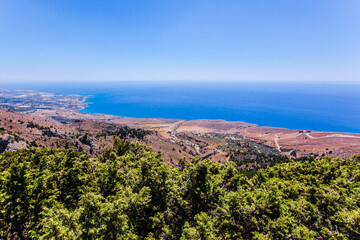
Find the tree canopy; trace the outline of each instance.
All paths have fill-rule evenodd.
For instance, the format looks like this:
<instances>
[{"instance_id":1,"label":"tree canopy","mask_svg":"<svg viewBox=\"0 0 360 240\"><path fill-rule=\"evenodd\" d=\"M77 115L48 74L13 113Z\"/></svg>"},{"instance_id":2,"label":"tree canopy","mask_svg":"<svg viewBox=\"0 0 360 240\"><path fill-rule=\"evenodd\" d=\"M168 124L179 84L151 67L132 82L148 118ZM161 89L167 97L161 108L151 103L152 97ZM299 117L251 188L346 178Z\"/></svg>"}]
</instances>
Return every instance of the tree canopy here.
<instances>
[{"instance_id":1,"label":"tree canopy","mask_svg":"<svg viewBox=\"0 0 360 240\"><path fill-rule=\"evenodd\" d=\"M320 161L312 158L302 162L290 162L277 165L258 171L251 179L238 172L235 162L227 162L223 165L206 160L195 158L190 162L181 161L178 168L164 164L160 154L154 152L148 147L136 142L126 142L117 140L112 149L105 150L99 158L92 158L87 153L77 152L71 149L30 149L0 154L0 238L5 239L210 239L359 239L360 232L360 155L345 160L323 157Z\"/></svg>"}]
</instances>

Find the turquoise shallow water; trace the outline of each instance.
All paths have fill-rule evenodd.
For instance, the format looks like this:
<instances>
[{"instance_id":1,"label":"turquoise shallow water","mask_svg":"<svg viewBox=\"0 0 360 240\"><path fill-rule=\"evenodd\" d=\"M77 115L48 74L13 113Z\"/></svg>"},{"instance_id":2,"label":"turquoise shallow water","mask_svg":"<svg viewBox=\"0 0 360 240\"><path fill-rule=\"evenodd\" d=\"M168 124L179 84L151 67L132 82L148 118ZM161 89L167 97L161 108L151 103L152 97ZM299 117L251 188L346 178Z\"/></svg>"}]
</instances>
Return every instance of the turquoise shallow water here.
<instances>
[{"instance_id":1,"label":"turquoise shallow water","mask_svg":"<svg viewBox=\"0 0 360 240\"><path fill-rule=\"evenodd\" d=\"M293 83L209 83L205 84L197 83L139 83L72 83L65 82L54 84L3 84L2 88L23 89L30 89L53 92L60 94L70 94L74 93L87 95L91 95L87 101L92 103L82 112L93 113L101 113L133 117L149 117L190 119L220 119L250 122L265 126L283 127L293 129L301 129L344 132L360 133L360 84L327 84Z\"/></svg>"}]
</instances>

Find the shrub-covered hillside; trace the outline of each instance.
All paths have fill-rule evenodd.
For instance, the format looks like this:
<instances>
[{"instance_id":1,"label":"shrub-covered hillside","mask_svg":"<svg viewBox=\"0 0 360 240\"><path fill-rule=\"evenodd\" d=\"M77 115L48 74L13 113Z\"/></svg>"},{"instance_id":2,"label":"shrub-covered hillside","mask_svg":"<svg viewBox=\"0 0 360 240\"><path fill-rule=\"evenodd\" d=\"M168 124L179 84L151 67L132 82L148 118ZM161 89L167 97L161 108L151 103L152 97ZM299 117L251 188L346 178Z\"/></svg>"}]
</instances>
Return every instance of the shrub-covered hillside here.
<instances>
[{"instance_id":1,"label":"shrub-covered hillside","mask_svg":"<svg viewBox=\"0 0 360 240\"><path fill-rule=\"evenodd\" d=\"M310 159L304 162L291 162L274 166L259 172L250 179L238 173L235 163L229 161L223 165L206 160L201 161L196 158L190 163L180 162L180 170L162 163L161 156L145 146L138 143L116 141L113 150L106 150L100 158L91 158L85 153L78 153L72 150L22 150L15 152L5 152L0 157L0 238L7 239L200 239L358 239L360 235L360 155L347 160L324 158L320 160Z\"/></svg>"}]
</instances>

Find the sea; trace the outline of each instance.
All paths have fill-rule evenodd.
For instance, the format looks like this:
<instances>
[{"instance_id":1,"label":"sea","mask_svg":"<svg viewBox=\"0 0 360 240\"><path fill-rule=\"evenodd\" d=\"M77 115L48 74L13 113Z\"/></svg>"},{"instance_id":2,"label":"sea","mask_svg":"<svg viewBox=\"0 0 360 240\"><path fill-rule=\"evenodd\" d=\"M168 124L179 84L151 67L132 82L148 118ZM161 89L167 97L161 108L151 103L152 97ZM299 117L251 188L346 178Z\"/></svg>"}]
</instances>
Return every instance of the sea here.
<instances>
[{"instance_id":1,"label":"sea","mask_svg":"<svg viewBox=\"0 0 360 240\"><path fill-rule=\"evenodd\" d=\"M191 120L196 119L222 119L230 121L242 121L259 125L302 130L311 130L341 132L360 133L360 83L325 83L277 82L196 82L183 81L173 82L124 81L120 82L77 82L63 81L65 82L49 83L32 82L22 83L2 83L0 88L17 89L23 89L52 92L58 94L79 94L88 96L87 101L90 105L81 111L85 113L100 113L139 118L166 118Z\"/></svg>"}]
</instances>

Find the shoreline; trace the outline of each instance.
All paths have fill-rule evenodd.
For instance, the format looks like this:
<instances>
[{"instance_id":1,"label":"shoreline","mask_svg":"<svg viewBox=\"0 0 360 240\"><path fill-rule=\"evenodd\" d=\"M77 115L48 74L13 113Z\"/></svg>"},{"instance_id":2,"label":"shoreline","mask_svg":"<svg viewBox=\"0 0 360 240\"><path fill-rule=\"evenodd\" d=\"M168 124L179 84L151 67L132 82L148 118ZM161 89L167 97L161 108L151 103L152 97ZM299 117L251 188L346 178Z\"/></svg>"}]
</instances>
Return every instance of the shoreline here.
<instances>
[{"instance_id":1,"label":"shoreline","mask_svg":"<svg viewBox=\"0 0 360 240\"><path fill-rule=\"evenodd\" d=\"M133 128L139 128L156 132L163 140L158 140L156 147L157 151L160 151L163 141L171 143L183 142L192 146L196 146L198 142L209 141L208 135L219 139L217 144L224 143L229 140L244 139L251 142L257 150L259 146L266 146L274 149L283 155L290 157L294 156L299 157L304 157L314 154L324 154L333 156L346 157L360 152L360 134L354 133L327 131L321 131L301 129L293 129L260 125L241 121L228 121L220 119L201 119L189 120L169 118L139 118L97 113L86 113L82 111L92 103L88 102L91 95L63 95L44 92L39 92L19 91L0 91L0 105L6 105L17 112L25 114L34 119L46 119L51 122L64 126L74 123L77 120L82 120L94 123L99 122L106 124L124 125ZM218 151L216 147L209 147L209 152L204 152L204 154ZM223 151L216 156L224 155ZM196 147L194 151L198 152L199 148ZM212 146L211 140L208 144ZM171 152L170 146L168 151Z\"/></svg>"},{"instance_id":2,"label":"shoreline","mask_svg":"<svg viewBox=\"0 0 360 240\"><path fill-rule=\"evenodd\" d=\"M188 122L191 121L200 121L198 120L207 121L223 121L231 123L234 122L239 122L248 123L259 127L266 128L276 128L285 130L296 131L313 131L326 133L349 134L360 134L360 131L345 131L323 130L304 128L293 128L281 126L261 125L257 123L249 122L241 120L227 120L223 118L175 118L167 118L154 116L152 117L130 116L97 112L89 112L85 110L95 103L90 101L91 98L97 96L93 94L59 94L51 92L40 91L34 90L20 90L0 89L0 96L1 98L3 91L9 94L13 93L13 98L19 96L24 95L23 101L26 102L26 97L29 97L35 94L37 97L41 97L38 100L38 106L29 107L28 111L37 111L41 109L47 108L55 111L61 109L67 111L71 110L72 111L76 110L78 114L88 114L93 116L97 116L101 115L109 118L118 118L137 119L143 121L147 119L152 122L154 119L166 121L183 120ZM39 106L45 102L50 100L48 99L40 99L45 97L49 98L54 97L56 102L57 99L68 101L73 108L66 109L68 108L63 108L58 104L54 106L45 106L41 108ZM0 107L5 105L9 108L9 104L5 104L0 102ZM14 108L15 110L23 106L15 106ZM30 99L32 101L34 100Z\"/></svg>"}]
</instances>

